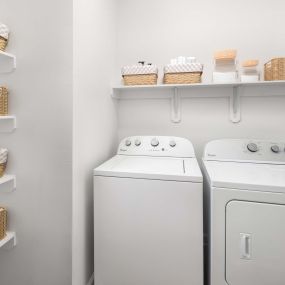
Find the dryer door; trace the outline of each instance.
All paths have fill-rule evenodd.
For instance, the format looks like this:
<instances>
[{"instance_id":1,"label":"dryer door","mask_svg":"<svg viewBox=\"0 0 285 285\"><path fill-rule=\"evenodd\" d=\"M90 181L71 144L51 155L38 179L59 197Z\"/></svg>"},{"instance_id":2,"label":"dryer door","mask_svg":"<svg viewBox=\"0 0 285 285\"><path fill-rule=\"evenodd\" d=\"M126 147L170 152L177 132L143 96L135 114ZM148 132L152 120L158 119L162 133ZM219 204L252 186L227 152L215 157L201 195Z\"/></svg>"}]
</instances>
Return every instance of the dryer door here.
<instances>
[{"instance_id":1,"label":"dryer door","mask_svg":"<svg viewBox=\"0 0 285 285\"><path fill-rule=\"evenodd\" d=\"M262 285L285 285L285 273L285 205L272 204L240 201L232 201L227 204L226 211L226 280L229 285L251 285L255 284Z\"/></svg>"}]
</instances>

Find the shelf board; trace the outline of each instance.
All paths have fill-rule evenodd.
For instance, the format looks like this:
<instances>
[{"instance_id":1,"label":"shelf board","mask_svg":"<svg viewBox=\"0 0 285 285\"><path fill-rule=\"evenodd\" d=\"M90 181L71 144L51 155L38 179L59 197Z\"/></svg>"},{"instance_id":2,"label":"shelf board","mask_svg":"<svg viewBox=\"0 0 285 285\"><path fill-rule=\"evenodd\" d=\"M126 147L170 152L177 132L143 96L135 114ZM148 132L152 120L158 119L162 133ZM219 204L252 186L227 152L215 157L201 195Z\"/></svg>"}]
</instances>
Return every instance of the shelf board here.
<instances>
[{"instance_id":1,"label":"shelf board","mask_svg":"<svg viewBox=\"0 0 285 285\"><path fill-rule=\"evenodd\" d=\"M7 234L5 238L1 240L0 241L0 248L8 249L9 248L14 247L16 244L16 236L15 232L7 232Z\"/></svg>"},{"instance_id":2,"label":"shelf board","mask_svg":"<svg viewBox=\"0 0 285 285\"><path fill-rule=\"evenodd\" d=\"M174 89L183 90L187 89L190 90L195 90L203 88L213 88L217 89L218 88L251 87L260 87L281 86L285 86L285 80L280 81L267 81L251 82L247 83L243 82L229 83L208 83L186 84L170 84L148 85L126 86L114 86L113 88L112 97L116 99L141 99L141 96L137 97L133 95L131 96L123 96L135 91L165 91L169 90L170 91ZM166 99L170 97L164 96L158 96L153 94L148 96L150 98L156 98ZM224 97L226 96L220 95L215 97ZM185 97L196 97L194 96L182 96ZM214 96L202 96L205 97L212 97ZM197 97L201 97L199 94ZM284 94L285 96L285 91Z\"/></svg>"},{"instance_id":3,"label":"shelf board","mask_svg":"<svg viewBox=\"0 0 285 285\"><path fill-rule=\"evenodd\" d=\"M4 52L0 51L0 73L8 73L14 71L16 68L16 57L14 55Z\"/></svg>"},{"instance_id":4,"label":"shelf board","mask_svg":"<svg viewBox=\"0 0 285 285\"><path fill-rule=\"evenodd\" d=\"M5 174L4 176L0 178L0 193L6 193L14 191L16 188L16 177L13 175L7 175Z\"/></svg>"},{"instance_id":5,"label":"shelf board","mask_svg":"<svg viewBox=\"0 0 285 285\"><path fill-rule=\"evenodd\" d=\"M114 99L123 100L162 99L171 99L171 118L172 122L177 123L181 122L181 99L194 98L229 98L229 114L230 119L233 123L237 123L241 121L241 97L262 97L285 96L285 80L280 81L262 81L256 82L214 83L184 84L171 84L128 86L113 86L111 95Z\"/></svg>"},{"instance_id":6,"label":"shelf board","mask_svg":"<svg viewBox=\"0 0 285 285\"><path fill-rule=\"evenodd\" d=\"M14 116L0 116L0 133L4 133L11 132L16 128L16 117Z\"/></svg>"}]
</instances>

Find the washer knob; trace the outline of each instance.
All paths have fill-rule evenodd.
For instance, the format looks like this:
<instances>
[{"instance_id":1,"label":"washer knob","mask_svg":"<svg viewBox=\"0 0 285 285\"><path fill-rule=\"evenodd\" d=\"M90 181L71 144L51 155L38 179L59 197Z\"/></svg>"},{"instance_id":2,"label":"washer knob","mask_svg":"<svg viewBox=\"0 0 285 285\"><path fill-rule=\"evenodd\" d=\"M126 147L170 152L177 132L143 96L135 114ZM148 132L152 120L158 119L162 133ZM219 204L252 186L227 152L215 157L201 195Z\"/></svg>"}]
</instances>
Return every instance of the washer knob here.
<instances>
[{"instance_id":1,"label":"washer knob","mask_svg":"<svg viewBox=\"0 0 285 285\"><path fill-rule=\"evenodd\" d=\"M131 146L131 140L127 139L125 142L126 147L127 146Z\"/></svg>"},{"instance_id":2,"label":"washer knob","mask_svg":"<svg viewBox=\"0 0 285 285\"><path fill-rule=\"evenodd\" d=\"M258 150L258 148L257 144L253 143L249 143L247 146L247 149L251 152L257 152Z\"/></svg>"},{"instance_id":3,"label":"washer knob","mask_svg":"<svg viewBox=\"0 0 285 285\"><path fill-rule=\"evenodd\" d=\"M271 148L272 152L277 153L281 152L280 151L280 149L278 145L275 145L271 146Z\"/></svg>"},{"instance_id":4,"label":"washer knob","mask_svg":"<svg viewBox=\"0 0 285 285\"><path fill-rule=\"evenodd\" d=\"M159 141L155 138L154 137L151 141L151 145L154 147L157 147L159 145Z\"/></svg>"},{"instance_id":5,"label":"washer knob","mask_svg":"<svg viewBox=\"0 0 285 285\"><path fill-rule=\"evenodd\" d=\"M175 147L176 146L176 142L173 140L172 139L169 143L169 144L171 147Z\"/></svg>"},{"instance_id":6,"label":"washer knob","mask_svg":"<svg viewBox=\"0 0 285 285\"><path fill-rule=\"evenodd\" d=\"M138 146L142 145L141 144L141 141L138 139L135 140L135 145Z\"/></svg>"}]
</instances>

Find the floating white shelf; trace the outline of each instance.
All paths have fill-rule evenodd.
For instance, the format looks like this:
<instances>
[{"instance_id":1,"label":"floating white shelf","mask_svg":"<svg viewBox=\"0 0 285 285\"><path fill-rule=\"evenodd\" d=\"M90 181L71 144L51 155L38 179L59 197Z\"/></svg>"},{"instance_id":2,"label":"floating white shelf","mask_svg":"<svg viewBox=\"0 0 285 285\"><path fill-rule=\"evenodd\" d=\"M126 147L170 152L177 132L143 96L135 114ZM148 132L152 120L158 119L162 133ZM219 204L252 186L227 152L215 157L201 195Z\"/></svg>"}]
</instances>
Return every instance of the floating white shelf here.
<instances>
[{"instance_id":1,"label":"floating white shelf","mask_svg":"<svg viewBox=\"0 0 285 285\"><path fill-rule=\"evenodd\" d=\"M0 178L0 194L2 193L6 193L14 191L16 188L16 177L13 175L4 175L4 176Z\"/></svg>"},{"instance_id":2,"label":"floating white shelf","mask_svg":"<svg viewBox=\"0 0 285 285\"><path fill-rule=\"evenodd\" d=\"M11 132L16 128L16 117L14 116L0 116L0 133L4 133Z\"/></svg>"},{"instance_id":3,"label":"floating white shelf","mask_svg":"<svg viewBox=\"0 0 285 285\"><path fill-rule=\"evenodd\" d=\"M5 238L1 240L0 241L0 249L8 249L13 247L16 246L16 236L15 232L7 232L7 234Z\"/></svg>"},{"instance_id":4,"label":"floating white shelf","mask_svg":"<svg viewBox=\"0 0 285 285\"><path fill-rule=\"evenodd\" d=\"M134 86L114 86L112 92L112 97L119 100L140 99L171 99L171 120L175 123L179 123L181 120L181 99L194 98L229 98L230 108L229 112L230 116L230 120L234 123L240 122L241 118L240 102L242 97L254 97L277 96L285 96L285 81L259 81L261 82L245 83L240 82L234 83L226 83L222 84L212 83L188 84L174 84L168 85L164 84L160 85ZM229 92L219 92L223 89ZM246 90L251 92L243 92Z\"/></svg>"},{"instance_id":5,"label":"floating white shelf","mask_svg":"<svg viewBox=\"0 0 285 285\"><path fill-rule=\"evenodd\" d=\"M16 57L14 55L4 52L0 51L0 73L8 73L14 71L16 68Z\"/></svg>"}]
</instances>

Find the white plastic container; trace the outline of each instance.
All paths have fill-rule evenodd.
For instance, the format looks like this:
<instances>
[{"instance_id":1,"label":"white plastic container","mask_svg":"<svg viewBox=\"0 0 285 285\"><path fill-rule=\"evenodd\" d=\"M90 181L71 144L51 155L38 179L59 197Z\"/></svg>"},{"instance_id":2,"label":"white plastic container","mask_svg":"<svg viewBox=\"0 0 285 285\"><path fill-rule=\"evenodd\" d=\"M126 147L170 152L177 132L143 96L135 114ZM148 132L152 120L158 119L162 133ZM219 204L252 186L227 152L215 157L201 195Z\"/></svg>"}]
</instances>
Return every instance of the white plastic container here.
<instances>
[{"instance_id":1,"label":"white plastic container","mask_svg":"<svg viewBox=\"0 0 285 285\"><path fill-rule=\"evenodd\" d=\"M236 83L238 80L238 72L236 71L232 71L234 72L213 72L213 83Z\"/></svg>"}]
</instances>

